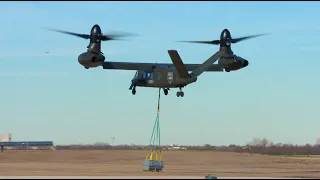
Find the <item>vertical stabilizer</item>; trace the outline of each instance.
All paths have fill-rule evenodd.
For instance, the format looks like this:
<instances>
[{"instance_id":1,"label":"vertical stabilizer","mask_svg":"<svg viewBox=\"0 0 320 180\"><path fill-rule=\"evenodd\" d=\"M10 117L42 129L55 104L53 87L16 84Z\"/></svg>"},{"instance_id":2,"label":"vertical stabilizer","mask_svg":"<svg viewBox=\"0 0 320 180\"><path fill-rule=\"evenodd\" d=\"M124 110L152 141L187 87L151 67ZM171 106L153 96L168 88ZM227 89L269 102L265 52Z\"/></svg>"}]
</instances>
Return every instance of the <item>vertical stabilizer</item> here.
<instances>
[{"instance_id":1,"label":"vertical stabilizer","mask_svg":"<svg viewBox=\"0 0 320 180\"><path fill-rule=\"evenodd\" d=\"M190 76L185 65L184 64L177 51L175 50L168 50L169 55L174 65L176 70L181 78L189 78Z\"/></svg>"}]
</instances>

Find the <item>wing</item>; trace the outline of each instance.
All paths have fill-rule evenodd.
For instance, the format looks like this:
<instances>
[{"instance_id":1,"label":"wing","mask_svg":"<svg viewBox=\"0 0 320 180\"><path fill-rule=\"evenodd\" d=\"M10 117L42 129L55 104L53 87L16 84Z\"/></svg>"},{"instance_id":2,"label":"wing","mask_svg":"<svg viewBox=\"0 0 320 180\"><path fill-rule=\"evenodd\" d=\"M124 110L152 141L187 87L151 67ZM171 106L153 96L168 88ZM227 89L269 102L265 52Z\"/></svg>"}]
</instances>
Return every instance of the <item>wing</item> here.
<instances>
[{"instance_id":1,"label":"wing","mask_svg":"<svg viewBox=\"0 0 320 180\"><path fill-rule=\"evenodd\" d=\"M108 61L103 63L103 69L107 69L126 70L144 70L163 69L170 69L175 70L175 68L173 64L165 63L145 63L125 62L112 62ZM205 71L223 71L223 68L221 67L217 64L213 64ZM185 64L187 71L192 71L194 70L202 64Z\"/></svg>"}]
</instances>

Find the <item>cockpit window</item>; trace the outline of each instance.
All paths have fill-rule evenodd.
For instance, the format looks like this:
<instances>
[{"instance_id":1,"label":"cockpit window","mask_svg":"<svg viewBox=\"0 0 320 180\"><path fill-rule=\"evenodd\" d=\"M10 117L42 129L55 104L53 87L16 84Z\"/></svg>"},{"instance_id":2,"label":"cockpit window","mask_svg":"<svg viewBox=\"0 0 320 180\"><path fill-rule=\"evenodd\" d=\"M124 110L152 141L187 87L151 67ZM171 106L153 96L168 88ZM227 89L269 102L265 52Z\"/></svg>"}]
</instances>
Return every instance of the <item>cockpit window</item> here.
<instances>
[{"instance_id":1,"label":"cockpit window","mask_svg":"<svg viewBox=\"0 0 320 180\"><path fill-rule=\"evenodd\" d=\"M135 79L139 78L138 77L138 70L134 76Z\"/></svg>"}]
</instances>

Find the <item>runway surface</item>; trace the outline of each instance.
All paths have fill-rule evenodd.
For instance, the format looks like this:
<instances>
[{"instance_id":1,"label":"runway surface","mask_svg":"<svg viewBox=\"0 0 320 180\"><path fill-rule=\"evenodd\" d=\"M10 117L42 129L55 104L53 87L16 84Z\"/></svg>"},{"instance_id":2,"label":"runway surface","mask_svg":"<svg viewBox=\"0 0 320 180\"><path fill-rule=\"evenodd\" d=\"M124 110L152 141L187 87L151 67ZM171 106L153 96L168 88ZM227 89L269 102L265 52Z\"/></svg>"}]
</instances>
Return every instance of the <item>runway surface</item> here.
<instances>
[{"instance_id":1,"label":"runway surface","mask_svg":"<svg viewBox=\"0 0 320 180\"><path fill-rule=\"evenodd\" d=\"M0 176L0 179L203 179L206 177L204 176L156 176ZM217 177L217 179L312 179L310 178L286 178L266 177Z\"/></svg>"}]
</instances>

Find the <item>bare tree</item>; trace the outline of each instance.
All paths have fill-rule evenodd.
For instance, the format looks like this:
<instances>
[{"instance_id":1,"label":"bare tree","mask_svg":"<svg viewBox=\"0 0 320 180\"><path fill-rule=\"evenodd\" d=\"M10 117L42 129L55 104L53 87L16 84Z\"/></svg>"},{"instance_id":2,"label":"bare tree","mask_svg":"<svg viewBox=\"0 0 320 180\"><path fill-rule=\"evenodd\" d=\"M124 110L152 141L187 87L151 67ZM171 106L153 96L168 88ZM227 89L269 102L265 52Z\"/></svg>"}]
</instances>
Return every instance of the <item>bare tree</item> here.
<instances>
[{"instance_id":1,"label":"bare tree","mask_svg":"<svg viewBox=\"0 0 320 180\"><path fill-rule=\"evenodd\" d=\"M255 146L259 147L262 146L262 140L259 138L254 138L250 144L252 145L250 146Z\"/></svg>"},{"instance_id":2,"label":"bare tree","mask_svg":"<svg viewBox=\"0 0 320 180\"><path fill-rule=\"evenodd\" d=\"M269 141L265 138L263 138L261 142L261 145L264 147L268 147L269 145Z\"/></svg>"},{"instance_id":3,"label":"bare tree","mask_svg":"<svg viewBox=\"0 0 320 180\"><path fill-rule=\"evenodd\" d=\"M316 141L315 146L318 147L320 146L320 139L319 137Z\"/></svg>"},{"instance_id":4,"label":"bare tree","mask_svg":"<svg viewBox=\"0 0 320 180\"><path fill-rule=\"evenodd\" d=\"M97 142L92 145L94 146L100 147L109 146L109 144L107 143L101 142Z\"/></svg>"}]
</instances>

